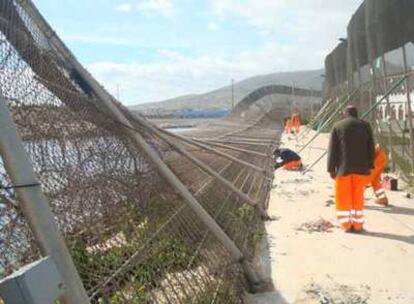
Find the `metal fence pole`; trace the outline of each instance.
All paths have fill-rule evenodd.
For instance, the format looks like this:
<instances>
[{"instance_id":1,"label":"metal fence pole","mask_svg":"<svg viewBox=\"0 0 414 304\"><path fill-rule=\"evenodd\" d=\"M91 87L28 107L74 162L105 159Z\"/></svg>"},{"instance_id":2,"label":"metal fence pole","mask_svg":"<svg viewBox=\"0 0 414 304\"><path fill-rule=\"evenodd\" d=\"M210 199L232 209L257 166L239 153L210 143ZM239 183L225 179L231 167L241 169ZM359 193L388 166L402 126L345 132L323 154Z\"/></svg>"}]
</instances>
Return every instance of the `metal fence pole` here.
<instances>
[{"instance_id":1,"label":"metal fence pole","mask_svg":"<svg viewBox=\"0 0 414 304\"><path fill-rule=\"evenodd\" d=\"M410 146L411 166L411 172L414 172L414 136L413 119L411 99L410 84L410 79L409 75L406 80L406 84L407 104L407 108L408 122L410 141ZM408 73L409 71L407 59L406 48L404 45L402 48L402 50L404 66L405 73Z\"/></svg>"},{"instance_id":2,"label":"metal fence pole","mask_svg":"<svg viewBox=\"0 0 414 304\"><path fill-rule=\"evenodd\" d=\"M142 124L153 132L160 137L165 138L165 136L173 137L182 141L190 145L192 145L204 150L208 151L222 157L249 168L257 172L262 174L266 174L266 169L242 160L234 156L220 151L216 149L210 147L198 141L178 135L157 127L154 127L149 123L137 116L133 117L140 123Z\"/></svg>"},{"instance_id":3,"label":"metal fence pole","mask_svg":"<svg viewBox=\"0 0 414 304\"><path fill-rule=\"evenodd\" d=\"M386 98L387 107L387 111L388 117L387 116L388 133L389 157L391 161L392 172L395 172L395 165L393 148L393 144L391 131L392 127L391 125L392 121L391 107L389 97ZM387 71L386 66L385 55L383 54L381 55L382 67L382 71L384 79L384 82L383 80L385 90L383 91L386 91L387 83Z\"/></svg>"},{"instance_id":4,"label":"metal fence pole","mask_svg":"<svg viewBox=\"0 0 414 304\"><path fill-rule=\"evenodd\" d=\"M316 126L320 119L322 117L327 113L331 110L330 109L334 103L334 101L328 100L321 108L316 114L310 121L306 129L305 128L299 133L297 141L299 142L300 141L305 138L312 129Z\"/></svg>"},{"instance_id":5,"label":"metal fence pole","mask_svg":"<svg viewBox=\"0 0 414 304\"><path fill-rule=\"evenodd\" d=\"M299 153L303 151L324 131L325 127L329 125L329 123L332 123L336 117L345 107L351 100L355 94L359 91L359 89L355 89L355 90L350 96L343 98L345 99L341 102L339 104L335 111L325 120L311 139L304 145L303 145L299 151Z\"/></svg>"},{"instance_id":6,"label":"metal fence pole","mask_svg":"<svg viewBox=\"0 0 414 304\"><path fill-rule=\"evenodd\" d=\"M378 94L376 89L377 87L377 81L374 64L372 60L371 61L370 67L371 71L371 80L372 84L370 90L370 103L369 107L371 107L376 103ZM370 115L371 125L375 135L376 133L377 137L381 137L381 133L382 133L380 124L377 118L377 114L378 110L376 111L372 111Z\"/></svg>"},{"instance_id":7,"label":"metal fence pole","mask_svg":"<svg viewBox=\"0 0 414 304\"><path fill-rule=\"evenodd\" d=\"M374 103L363 115L362 113L361 119L365 118L380 105L383 101L399 87L401 86L401 85L405 80L407 76L403 76L390 90L388 90L382 98ZM324 156L328 154L328 153L327 149L323 154L302 172L302 174L305 174L311 170L319 161L323 159Z\"/></svg>"},{"instance_id":8,"label":"metal fence pole","mask_svg":"<svg viewBox=\"0 0 414 304\"><path fill-rule=\"evenodd\" d=\"M68 249L56 223L47 199L43 193L41 187L30 160L24 148L23 142L19 136L13 119L3 96L0 93L0 154L3 159L6 170L13 184L17 186L15 190L19 199L20 207L32 230L43 255L50 256L55 262L66 287L66 293L62 301L68 304L84 304L89 303L88 297L81 281L80 277L72 260ZM31 185L26 187L23 185Z\"/></svg>"}]
</instances>

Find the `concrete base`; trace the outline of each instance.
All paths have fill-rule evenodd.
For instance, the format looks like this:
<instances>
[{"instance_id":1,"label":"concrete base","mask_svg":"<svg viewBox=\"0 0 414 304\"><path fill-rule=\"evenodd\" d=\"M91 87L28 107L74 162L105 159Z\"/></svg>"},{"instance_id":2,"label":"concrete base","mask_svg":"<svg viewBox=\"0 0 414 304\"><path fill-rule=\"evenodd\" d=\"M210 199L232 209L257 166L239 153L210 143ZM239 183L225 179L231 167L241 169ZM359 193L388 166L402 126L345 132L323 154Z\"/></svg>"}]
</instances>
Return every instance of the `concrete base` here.
<instances>
[{"instance_id":1,"label":"concrete base","mask_svg":"<svg viewBox=\"0 0 414 304\"><path fill-rule=\"evenodd\" d=\"M257 294L252 295L250 294L246 296L245 301L246 304L287 304L286 300L284 300L282 296L277 292L269 292L265 293Z\"/></svg>"}]
</instances>

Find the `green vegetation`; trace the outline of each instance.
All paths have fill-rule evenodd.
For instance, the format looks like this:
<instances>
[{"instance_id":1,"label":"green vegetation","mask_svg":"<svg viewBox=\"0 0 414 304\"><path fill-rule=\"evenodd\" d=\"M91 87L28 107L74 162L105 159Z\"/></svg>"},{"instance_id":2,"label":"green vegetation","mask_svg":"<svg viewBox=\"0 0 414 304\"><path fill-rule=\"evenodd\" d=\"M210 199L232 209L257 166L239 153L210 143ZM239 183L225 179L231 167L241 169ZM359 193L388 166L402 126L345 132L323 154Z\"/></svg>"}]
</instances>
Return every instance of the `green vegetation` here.
<instances>
[{"instance_id":1,"label":"green vegetation","mask_svg":"<svg viewBox=\"0 0 414 304\"><path fill-rule=\"evenodd\" d=\"M146 209L147 216L140 215L133 206L128 206L125 218L118 226L108 230L99 235L99 243L91 243L78 237L70 245L71 254L86 288L95 292L93 288L103 283L118 270L122 268L121 272L114 277L104 286L98 289L99 293L92 299L92 303L150 303L149 291L159 293L159 282L163 282L168 274L197 268L201 264L201 259L196 250L201 240L189 240L183 237L188 229L183 227L182 221L173 222L153 240L149 241L151 235L159 229L172 212L167 208L160 208L160 203L150 203ZM243 250L253 255L264 233L263 225L254 207L227 197L226 193L211 190L203 196L202 202L205 208L214 212L213 217L217 217L219 223ZM216 289L217 285L213 283L212 290L208 289L198 296L197 300L191 299L191 303L211 303L211 299L227 296L232 290ZM233 285L235 278L229 278L220 283L226 285ZM216 242L205 242L202 250L208 250ZM174 206L178 206L178 202L170 202ZM137 253L136 259L130 260Z\"/></svg>"},{"instance_id":2,"label":"green vegetation","mask_svg":"<svg viewBox=\"0 0 414 304\"><path fill-rule=\"evenodd\" d=\"M260 241L262 240L265 235L265 231L262 222L259 218L255 209L255 208L249 205L245 205L236 210L236 222L243 224L247 233L245 235L246 249L251 250L251 253L254 254Z\"/></svg>"},{"instance_id":3,"label":"green vegetation","mask_svg":"<svg viewBox=\"0 0 414 304\"><path fill-rule=\"evenodd\" d=\"M147 239L142 236L149 234L141 230L147 229L148 225L143 225L129 241L103 250L99 249L88 248L86 244L80 241L76 241L71 244L71 251L72 257L79 270L82 280L87 288L92 288L100 284L123 265L127 265L122 272L115 277L108 285L104 287L102 293L97 297L110 299L110 303L143 303L147 296L148 288L156 288L158 282L168 273L186 270L191 260L193 267L197 267L200 261L197 257L194 261L194 246L184 240L164 235L159 236L154 240L149 242L149 246L144 247ZM127 262L136 252L139 252L136 260ZM106 303L101 299L94 299L100 303Z\"/></svg>"},{"instance_id":4,"label":"green vegetation","mask_svg":"<svg viewBox=\"0 0 414 304\"><path fill-rule=\"evenodd\" d=\"M236 243L241 248L247 248L250 255L254 255L258 243L264 235L264 227L262 221L255 208L248 204L235 201L234 198L228 198L223 194L218 191L211 190L203 196L202 204L208 210L213 210L219 214L211 214L223 229Z\"/></svg>"},{"instance_id":5,"label":"green vegetation","mask_svg":"<svg viewBox=\"0 0 414 304\"><path fill-rule=\"evenodd\" d=\"M202 294L197 295L195 299L188 299L186 302L194 304L202 304L221 303L223 302L228 303L238 303L238 302L234 295L231 291L228 285L222 282L218 282L218 286L211 286Z\"/></svg>"}]
</instances>

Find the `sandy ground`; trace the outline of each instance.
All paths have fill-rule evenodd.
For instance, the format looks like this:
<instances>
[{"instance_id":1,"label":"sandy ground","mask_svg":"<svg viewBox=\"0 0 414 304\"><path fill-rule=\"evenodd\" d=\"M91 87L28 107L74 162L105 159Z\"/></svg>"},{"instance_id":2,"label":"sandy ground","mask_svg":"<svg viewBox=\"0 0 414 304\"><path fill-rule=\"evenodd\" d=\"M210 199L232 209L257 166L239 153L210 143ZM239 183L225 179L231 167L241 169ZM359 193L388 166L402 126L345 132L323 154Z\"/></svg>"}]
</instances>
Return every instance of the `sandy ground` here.
<instances>
[{"instance_id":1,"label":"sandy ground","mask_svg":"<svg viewBox=\"0 0 414 304\"><path fill-rule=\"evenodd\" d=\"M403 192L387 192L392 207L381 207L374 204L372 189L366 190L366 231L362 234L347 234L341 231L336 221L333 202L333 182L325 171L326 159L324 159L307 174L280 170L276 171L269 209L269 214L275 217L275 221L267 223L267 236L268 257L264 256L264 264L268 263L268 271L277 292L255 296L258 303L337 303L346 304L373 303L377 304L388 303L406 304L414 303L414 200L406 199ZM328 135L323 134L310 147L301 153L305 165L309 165L323 153L328 141ZM306 225L322 219L335 225L329 232L312 231L312 225ZM282 146L289 147L299 151L298 141L286 136L282 140Z\"/></svg>"}]
</instances>

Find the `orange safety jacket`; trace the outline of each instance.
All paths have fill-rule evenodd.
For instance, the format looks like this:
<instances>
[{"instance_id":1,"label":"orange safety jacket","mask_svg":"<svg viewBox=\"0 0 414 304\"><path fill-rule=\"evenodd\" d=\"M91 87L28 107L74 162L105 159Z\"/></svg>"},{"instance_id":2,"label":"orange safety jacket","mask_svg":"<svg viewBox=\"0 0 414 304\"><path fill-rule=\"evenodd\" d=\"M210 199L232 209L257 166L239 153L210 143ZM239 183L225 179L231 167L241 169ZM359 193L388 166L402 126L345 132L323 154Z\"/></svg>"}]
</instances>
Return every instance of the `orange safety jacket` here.
<instances>
[{"instance_id":1,"label":"orange safety jacket","mask_svg":"<svg viewBox=\"0 0 414 304\"><path fill-rule=\"evenodd\" d=\"M295 112L293 115L293 119L292 117L294 127L297 128L299 128L301 125L300 117L299 113Z\"/></svg>"},{"instance_id":2,"label":"orange safety jacket","mask_svg":"<svg viewBox=\"0 0 414 304\"><path fill-rule=\"evenodd\" d=\"M380 170L382 173L384 170L386 165L387 159L387 157L384 151L384 150L379 147L375 149L374 169L373 171L375 171Z\"/></svg>"},{"instance_id":3,"label":"orange safety jacket","mask_svg":"<svg viewBox=\"0 0 414 304\"><path fill-rule=\"evenodd\" d=\"M286 121L285 130L290 131L290 130L292 127L292 121L291 119L287 119Z\"/></svg>"},{"instance_id":4,"label":"orange safety jacket","mask_svg":"<svg viewBox=\"0 0 414 304\"><path fill-rule=\"evenodd\" d=\"M382 186L381 181L381 175L383 172L385 168L387 161L387 157L385 152L380 147L376 147L375 150L374 168L371 172L370 176L371 182L375 195L379 198L385 198L385 192Z\"/></svg>"}]
</instances>

